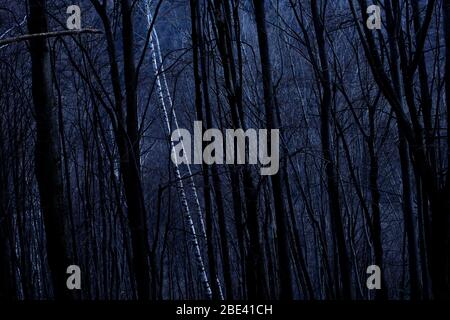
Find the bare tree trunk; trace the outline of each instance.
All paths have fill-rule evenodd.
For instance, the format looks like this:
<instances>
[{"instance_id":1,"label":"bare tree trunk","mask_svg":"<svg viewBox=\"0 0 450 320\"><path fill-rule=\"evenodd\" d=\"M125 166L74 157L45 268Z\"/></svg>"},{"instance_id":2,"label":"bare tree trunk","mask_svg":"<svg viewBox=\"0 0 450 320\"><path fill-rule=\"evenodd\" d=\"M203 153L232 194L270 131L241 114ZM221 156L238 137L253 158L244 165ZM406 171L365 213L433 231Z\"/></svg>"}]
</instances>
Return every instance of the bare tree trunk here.
<instances>
[{"instance_id":1,"label":"bare tree trunk","mask_svg":"<svg viewBox=\"0 0 450 320\"><path fill-rule=\"evenodd\" d=\"M211 105L209 100L207 67L206 62L203 31L199 14L199 2L190 0L193 50L193 60L196 100L196 107L197 119L202 122L205 130L212 127ZM233 295L232 278L230 263L228 241L227 237L225 215L222 196L222 189L216 165L212 164L211 168L213 187L216 194L216 202L218 211L219 229L221 244L223 263L223 276L225 281L226 293L227 298L232 299ZM204 183L207 231L210 225L208 215L212 213L211 192L209 179L209 168L204 164L202 167ZM207 238L208 242L212 241L212 233L208 232ZM217 266L214 265L215 273L212 270L209 274L213 275L217 273ZM220 292L220 288L216 288L217 291L216 296ZM203 114L203 105L204 103L205 116ZM212 243L207 246L213 248ZM215 265L215 260L211 262ZM213 288L213 297L215 293ZM205 117L206 122L203 122ZM213 283L212 287L215 287Z\"/></svg>"},{"instance_id":2,"label":"bare tree trunk","mask_svg":"<svg viewBox=\"0 0 450 320\"><path fill-rule=\"evenodd\" d=\"M32 92L35 111L37 133L35 155L35 168L39 189L41 206L46 231L48 260L54 289L55 298L69 297L69 292L65 285L65 270L71 264L65 238L66 233L64 220L68 211L65 203L63 191L64 189L61 171L61 162L56 114L53 104L51 69L49 51L46 39L40 37L30 40L30 50L32 65ZM30 15L28 25L30 33L47 33L46 0L29 0Z\"/></svg>"},{"instance_id":3,"label":"bare tree trunk","mask_svg":"<svg viewBox=\"0 0 450 320\"><path fill-rule=\"evenodd\" d=\"M422 130L415 105L413 85L413 78L420 61L426 39L426 34L431 22L436 1L430 0L427 5L425 18L420 28L412 61L408 59L410 48L406 48L405 40L401 37L398 38L399 54L401 61L401 69L403 77L406 103L410 113L410 120L405 113L403 103L398 94L398 92L383 68L373 34L368 29L363 29L358 25L357 31L363 43L363 48L374 78L396 115L400 134L408 145L412 156L411 160L415 170L420 176L430 204L432 219L431 228L432 230L430 252L431 275L434 295L437 298L444 298L450 295L448 280L449 267L448 258L442 252L448 252L448 220L450 204L447 195L450 189L449 176L448 171L443 178L447 182L442 186L440 176L435 167L429 160L426 152L427 148L423 144ZM359 4L363 21L368 18L366 13L367 1L359 0ZM385 1L388 5L392 3L394 16L399 14L398 2ZM356 14L353 2L349 1L350 7L355 18ZM395 28L402 28L401 24L397 23ZM446 23L448 28L448 19L444 19ZM448 10L448 2L445 6Z\"/></svg>"},{"instance_id":4,"label":"bare tree trunk","mask_svg":"<svg viewBox=\"0 0 450 320\"><path fill-rule=\"evenodd\" d=\"M179 166L175 163L175 171L177 183L177 188L184 213L185 222L190 232L194 253L195 260L197 264L198 275L202 285L206 298L210 299L214 298L205 268L199 244L198 237L190 211ZM168 134L171 134L171 126L168 112L166 106L166 99L168 100L169 106L172 110L176 128L178 129L178 125L169 92L164 77L159 74L164 75L164 70L161 59L157 34L154 29L149 44L151 49L153 66L156 79L156 83L158 92L158 96L162 110L163 118ZM146 10L148 26L150 26L151 22L151 16L150 9L147 4ZM196 191L195 192L195 197L201 223L203 224ZM170 147L171 153L174 148L174 142L170 140ZM201 235L205 237L206 233L202 224L202 231ZM195 185L193 185L193 180L191 180L191 186L195 191ZM213 281L215 281L215 275L211 275ZM183 144L181 141L183 150L185 149ZM183 151L183 156L187 153ZM192 179L192 174L190 174L190 179Z\"/></svg>"},{"instance_id":5,"label":"bare tree trunk","mask_svg":"<svg viewBox=\"0 0 450 320\"><path fill-rule=\"evenodd\" d=\"M335 249L337 253L339 273L342 279L341 283L342 287L342 298L347 299L351 299L351 268L347 251L342 218L341 206L339 196L339 189L336 175L337 173L331 151L330 134L330 117L332 97L330 75L328 59L325 46L325 33L324 22L319 11L317 0L311 0L311 12L315 31L320 63L320 79L323 91L321 99L320 113L321 129L321 137L322 151L325 163L325 169L327 180L327 188L329 199L329 213L331 216L331 224L335 232L336 244Z\"/></svg>"},{"instance_id":6,"label":"bare tree trunk","mask_svg":"<svg viewBox=\"0 0 450 320\"><path fill-rule=\"evenodd\" d=\"M450 207L450 174L450 138L447 136L447 171L441 191L437 194L432 196L430 200L434 200L431 206L433 212L432 217L432 228L433 232L432 237L432 267L433 291L436 298L443 298L448 299L450 295ZM444 16L445 52L445 102L447 110L446 124L447 132L450 124L450 20L450 0L444 0L443 5Z\"/></svg>"},{"instance_id":7,"label":"bare tree trunk","mask_svg":"<svg viewBox=\"0 0 450 320\"><path fill-rule=\"evenodd\" d=\"M260 226L257 201L258 196L252 176L249 167L244 167L241 172L237 167L231 167L231 175L234 207L237 224L238 236L244 238L245 231L248 231L249 237L249 244L246 252L245 261L245 275L247 294L248 299L261 299L268 298L268 285L266 281L266 276L265 267L263 262L264 252L264 248L260 241ZM233 43L231 32L231 14L228 0L224 1L214 0L214 6L210 6L214 19L214 30L217 41L217 46L220 57L231 115L231 121L234 129L241 128L245 130L244 114L242 100L242 87L237 72L236 62L234 58ZM237 42L235 50L241 51L241 44ZM245 210L246 216L242 213L244 212L241 200L245 203ZM242 184L242 194L240 190ZM248 228L245 230L245 224Z\"/></svg>"},{"instance_id":8,"label":"bare tree trunk","mask_svg":"<svg viewBox=\"0 0 450 320\"><path fill-rule=\"evenodd\" d=\"M9 213L7 209L8 196L7 187L7 179L6 166L2 166L0 170L0 261L3 261L0 264L0 300L11 300L16 295L13 286L14 278L11 272L11 263L10 254L11 250L10 248L11 244L9 240L10 234L9 222L10 218L8 217ZM3 145L4 138L3 135L3 129L0 125L0 159L1 163L6 164L6 161L3 156L5 153Z\"/></svg>"},{"instance_id":9,"label":"bare tree trunk","mask_svg":"<svg viewBox=\"0 0 450 320\"><path fill-rule=\"evenodd\" d=\"M0 261L3 261L0 264L0 299L5 300L11 300L15 294L13 286L14 278L12 274L11 257L10 258L11 247L11 242L9 241L11 230L9 227L10 216L7 204L9 202L8 187L8 170L6 165L7 161L5 156L6 154L5 145L6 137L6 133L2 122L0 122L0 163L4 164L0 167ZM2 93L0 89L0 98L2 98Z\"/></svg>"},{"instance_id":10,"label":"bare tree trunk","mask_svg":"<svg viewBox=\"0 0 450 320\"><path fill-rule=\"evenodd\" d=\"M399 152L402 181L402 197L403 195L402 207L404 218L406 237L407 235L408 253L408 268L410 277L411 293L411 298L415 300L418 296L417 278L416 245L413 217L412 200L410 173L410 167L407 142L403 132L397 124L399 139ZM403 105L404 101L401 88L400 77L400 71L398 61L398 49L395 44L397 35L395 31L397 22L394 20L397 15L393 9L392 16L390 12L387 17L387 25L389 40L389 50L392 66L391 70L393 85L396 91L398 98ZM391 11L392 9L390 1L386 1L387 10Z\"/></svg>"},{"instance_id":11,"label":"bare tree trunk","mask_svg":"<svg viewBox=\"0 0 450 320\"><path fill-rule=\"evenodd\" d=\"M372 224L372 238L375 264L383 269L384 263L381 229L381 215L380 202L381 196L378 182L379 170L379 163L377 154L375 148L375 141L376 137L375 126L375 114L376 102L373 106L369 106L369 134L367 140L370 160L369 181L371 196L372 222L368 222ZM384 300L388 298L388 291L387 284L385 280L385 273L383 272L381 276L381 288L375 292L375 298L378 300Z\"/></svg>"},{"instance_id":12,"label":"bare tree trunk","mask_svg":"<svg viewBox=\"0 0 450 320\"><path fill-rule=\"evenodd\" d=\"M274 200L277 236L278 264L278 271L280 283L279 286L279 298L283 300L289 300L293 298L292 282L291 261L289 253L290 244L288 238L288 218L286 215L286 210L283 195L283 187L281 175L282 171L271 176L272 188L272 196ZM269 134L268 138L270 142L270 130L279 128L278 120L275 111L272 77L272 71L267 31L266 23L265 6L264 0L254 0L253 3L255 10L255 17L256 21L262 74L263 78L263 84L264 100L266 123Z\"/></svg>"},{"instance_id":13,"label":"bare tree trunk","mask_svg":"<svg viewBox=\"0 0 450 320\"><path fill-rule=\"evenodd\" d=\"M132 17L133 15L130 0L121 0L122 16L122 32L124 63L124 69L126 96L126 138L126 159L127 161L124 174L124 185L128 206L128 217L130 224L131 233L133 248L133 259L139 297L141 299L150 299L150 276L151 270L149 262L149 248L147 235L148 231L145 206L142 191L140 171L140 138L138 130L138 121L136 75L136 70L134 58L134 31Z\"/></svg>"}]
</instances>

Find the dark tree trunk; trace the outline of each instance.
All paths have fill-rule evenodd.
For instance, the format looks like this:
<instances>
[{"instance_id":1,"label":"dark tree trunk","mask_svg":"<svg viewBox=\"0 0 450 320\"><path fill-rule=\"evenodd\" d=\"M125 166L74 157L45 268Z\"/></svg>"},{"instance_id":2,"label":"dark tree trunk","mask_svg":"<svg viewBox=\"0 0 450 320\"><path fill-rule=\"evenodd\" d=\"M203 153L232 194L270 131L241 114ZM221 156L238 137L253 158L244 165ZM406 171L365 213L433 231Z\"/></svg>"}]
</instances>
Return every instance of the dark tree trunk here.
<instances>
[{"instance_id":1,"label":"dark tree trunk","mask_svg":"<svg viewBox=\"0 0 450 320\"><path fill-rule=\"evenodd\" d=\"M11 300L15 296L15 292L13 292L13 276L11 272L10 245L11 245L9 239L11 233L9 226L9 213L7 208L8 198L8 172L5 164L7 163L5 157L6 152L4 144L5 139L3 126L0 123L0 163L4 164L0 169L0 262L0 300ZM1 91L0 96L1 98Z\"/></svg>"},{"instance_id":2,"label":"dark tree trunk","mask_svg":"<svg viewBox=\"0 0 450 320\"><path fill-rule=\"evenodd\" d=\"M377 154L375 148L375 140L376 136L375 127L375 112L376 104L369 107L369 125L370 131L367 142L369 151L370 162L369 179L369 183L371 192L372 228L372 238L374 250L374 256L375 264L383 270L384 269L383 258L383 251L381 229L381 217L380 202L381 196L378 183L379 169L379 163ZM375 298L378 300L384 300L388 298L388 290L384 272L381 273L381 289L375 292Z\"/></svg>"},{"instance_id":3,"label":"dark tree trunk","mask_svg":"<svg viewBox=\"0 0 450 320\"><path fill-rule=\"evenodd\" d=\"M201 23L199 2L190 0L191 14L192 37L193 47L193 61L196 96L196 105L197 117L200 122L206 120L205 129L212 128L212 119L208 85L208 80L206 52L203 30ZM218 219L222 258L223 274L225 285L225 298L233 300L232 273L230 263L228 239L226 228L225 211L224 209L222 188L218 171L216 165L211 165L211 178L213 182L212 186L215 192L218 215ZM209 185L209 171L207 167L202 166L205 188L205 192L211 192ZM205 207L207 202L211 202L211 196L205 193ZM208 241L212 241L212 237L208 237ZM203 115L203 104L204 110L205 118ZM214 290L214 282L212 287Z\"/></svg>"},{"instance_id":4,"label":"dark tree trunk","mask_svg":"<svg viewBox=\"0 0 450 320\"><path fill-rule=\"evenodd\" d=\"M145 207L141 184L140 167L140 138L138 130L138 119L136 71L134 56L134 30L133 26L131 0L121 0L122 16L122 33L124 64L124 74L126 97L126 135L121 137L125 142L125 154L121 155L122 161L122 171L124 182L124 186L128 207L128 216L131 232L133 252L133 265L136 275L136 279L139 298L146 300L150 298L150 275L151 271L149 259L149 247L147 235L148 232Z\"/></svg>"},{"instance_id":5,"label":"dark tree trunk","mask_svg":"<svg viewBox=\"0 0 450 320\"><path fill-rule=\"evenodd\" d=\"M70 265L68 249L66 245L65 218L68 211L64 198L64 189L61 171L61 162L56 111L53 104L51 68L49 51L46 39L41 37L30 40L30 50L32 65L32 92L36 122L35 167L39 190L41 207L44 219L47 243L47 255L54 291L55 298L69 297L69 292L66 287L65 270ZM29 0L29 14L28 26L30 33L47 33L46 0Z\"/></svg>"},{"instance_id":6,"label":"dark tree trunk","mask_svg":"<svg viewBox=\"0 0 450 320\"><path fill-rule=\"evenodd\" d=\"M411 293L411 298L415 300L418 296L418 291L417 282L418 284L417 271L416 240L414 228L412 202L409 155L407 142L405 136L399 125L397 125L399 137L399 152L401 172L402 182L402 197L403 195L402 207L404 219L404 225L407 238L408 252L408 267L410 279ZM403 101L400 78L400 71L398 61L398 49L395 44L398 36L396 33L396 27L395 14L388 14L387 19L387 25L389 41L389 50L391 61L391 71L393 86L397 94L399 100L403 103ZM390 0L387 3L387 10L394 12L397 12L391 7Z\"/></svg>"},{"instance_id":7,"label":"dark tree trunk","mask_svg":"<svg viewBox=\"0 0 450 320\"><path fill-rule=\"evenodd\" d=\"M444 185L439 193L430 197L432 214L432 244L433 248L432 259L432 265L433 291L436 298L450 298L450 195L450 138L447 136L447 173L443 180ZM443 4L444 18L445 49L445 99L447 111L446 123L447 133L450 122L450 20L450 0L444 0Z\"/></svg>"},{"instance_id":8,"label":"dark tree trunk","mask_svg":"<svg viewBox=\"0 0 450 320\"><path fill-rule=\"evenodd\" d=\"M324 23L320 15L317 0L311 0L311 11L315 31L320 63L320 79L323 91L321 99L320 108L321 136L322 152L324 157L329 206L329 213L331 216L331 225L335 233L336 244L335 247L337 253L339 273L341 278L342 290L341 295L343 299L351 299L351 268L347 251L342 218L341 206L339 196L339 189L337 179L337 174L331 150L330 135L330 116L332 100L331 84L329 67L325 44L325 32Z\"/></svg>"},{"instance_id":9,"label":"dark tree trunk","mask_svg":"<svg viewBox=\"0 0 450 320\"><path fill-rule=\"evenodd\" d=\"M237 167L231 167L231 174L233 194L234 209L242 211L234 211L238 219L238 234L245 235L244 226L247 226L247 230L249 235L249 245L246 252L245 261L245 275L247 291L247 297L252 300L257 299L268 298L268 288L263 260L264 250L260 240L260 223L258 213L257 199L258 197L252 175L248 167L244 167L241 172ZM215 0L213 11L215 27L215 35L218 39L217 44L223 70L226 91L231 113L231 122L234 129L241 128L245 130L243 115L242 94L242 89L237 79L236 64L233 51L233 41L230 29L231 23L227 20L231 19L228 1L223 1ZM243 207L239 199L243 200L245 204L245 217L243 214ZM242 229L239 230L240 221L242 221ZM239 42L236 50L241 50ZM241 194L240 188L241 184L243 189Z\"/></svg>"},{"instance_id":10,"label":"dark tree trunk","mask_svg":"<svg viewBox=\"0 0 450 320\"><path fill-rule=\"evenodd\" d=\"M277 236L278 263L279 287L279 298L283 300L289 300L293 298L292 282L291 261L289 251L290 246L288 236L288 218L286 215L286 210L283 195L283 187L281 175L283 171L280 171L271 176L272 190L272 196L274 200ZM254 0L253 3L255 11L255 17L257 29L263 85L265 113L267 129L269 130L268 139L270 142L270 130L275 129L279 129L278 121L275 112L274 95L273 91L272 72L266 23L265 5L264 0Z\"/></svg>"},{"instance_id":11,"label":"dark tree trunk","mask_svg":"<svg viewBox=\"0 0 450 320\"><path fill-rule=\"evenodd\" d=\"M213 299L218 300L220 296L220 290L217 279L218 275L217 270L217 265L215 255L213 225L213 212L209 172L209 167L203 163L202 168L204 202L205 204L205 221L206 235L210 281ZM198 4L194 1L190 1L193 50L193 61L195 90L195 103L197 120L202 122L202 137L204 132L207 128L204 122L203 110L202 89L202 81L206 81L206 79L202 79L200 73L199 48L199 33L200 29L199 24L199 20L197 16ZM203 142L202 151L205 146L205 142ZM208 106L204 105L206 109Z\"/></svg>"}]
</instances>

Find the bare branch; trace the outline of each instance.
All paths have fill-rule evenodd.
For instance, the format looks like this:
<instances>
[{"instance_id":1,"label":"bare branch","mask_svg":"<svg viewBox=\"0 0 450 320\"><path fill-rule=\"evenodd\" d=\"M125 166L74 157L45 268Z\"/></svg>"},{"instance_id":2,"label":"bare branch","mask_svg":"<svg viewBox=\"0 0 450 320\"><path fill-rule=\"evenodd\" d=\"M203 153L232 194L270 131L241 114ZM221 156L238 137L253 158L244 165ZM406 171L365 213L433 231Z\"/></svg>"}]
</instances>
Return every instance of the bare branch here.
<instances>
[{"instance_id":1,"label":"bare branch","mask_svg":"<svg viewBox=\"0 0 450 320\"><path fill-rule=\"evenodd\" d=\"M100 34L103 32L102 31L95 29L83 29L81 30L68 30L48 32L44 33L30 34L23 35L11 38L7 38L2 40L0 40L0 46L9 44L28 40L41 37L46 37L46 38L62 36L70 35L83 34Z\"/></svg>"}]
</instances>

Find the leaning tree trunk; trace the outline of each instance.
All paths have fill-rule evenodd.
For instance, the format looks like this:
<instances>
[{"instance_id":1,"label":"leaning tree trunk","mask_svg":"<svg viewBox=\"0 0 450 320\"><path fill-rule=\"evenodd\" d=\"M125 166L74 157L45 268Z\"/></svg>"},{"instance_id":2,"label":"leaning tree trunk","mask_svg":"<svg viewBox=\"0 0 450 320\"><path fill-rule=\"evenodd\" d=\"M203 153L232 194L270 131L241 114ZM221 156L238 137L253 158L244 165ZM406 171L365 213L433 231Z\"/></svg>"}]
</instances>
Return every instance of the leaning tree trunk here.
<instances>
[{"instance_id":1,"label":"leaning tree trunk","mask_svg":"<svg viewBox=\"0 0 450 320\"><path fill-rule=\"evenodd\" d=\"M175 163L175 172L177 183L177 188L184 213L185 222L189 230L191 237L192 244L199 277L203 287L205 295L208 299L212 299L213 297L211 288L205 268L198 239L198 236L190 210L179 166ZM166 98L168 99L169 105L172 109L174 119L176 128L178 129L178 125L176 120L176 116L174 111L164 75L164 71L160 54L159 43L157 33L153 29L149 44L152 56L152 61L155 73L157 90L163 116L163 119L167 129L169 136L171 132L171 126L169 116L166 105ZM149 7L147 3L146 8L147 22L150 28L152 19ZM191 184L194 192L194 195L198 209L201 210L199 203L195 186L192 179ZM205 233L201 211L199 213L199 217L202 224L202 236L204 237ZM174 150L175 145L173 141L170 141L171 151ZM181 141L183 150L185 150L183 143ZM191 180L193 174L189 174ZM183 156L187 153L183 151ZM191 172L189 166L188 168L189 172ZM163 85L166 89L164 91Z\"/></svg>"},{"instance_id":2,"label":"leaning tree trunk","mask_svg":"<svg viewBox=\"0 0 450 320\"><path fill-rule=\"evenodd\" d=\"M211 127L211 121L209 100L207 91L202 94L202 84L204 90L207 90L207 76L204 71L205 65L201 64L202 76L200 72L200 62L199 55L202 56L202 63L204 60L201 46L202 42L202 29L200 25L198 2L190 0L191 16L192 41L193 47L193 61L195 93L195 103L197 118L202 124L202 133ZM210 170L208 166L203 163L202 169L205 209L205 217L207 237L207 244L210 274L211 276L218 275L218 267L215 258L215 250L213 238L213 214L212 191L210 185ZM222 250L223 254L223 264L225 270L228 266L228 249L226 235L220 231L220 237L225 246ZM217 198L218 209L219 213L219 230L222 231L225 226L222 218L223 214L222 198ZM232 293L230 269L222 275L224 275L227 295ZM221 289L218 281L212 281L212 288L213 298L216 299L220 296ZM214 187L218 193L217 196L222 197L220 187L216 188L217 184L213 183ZM205 109L206 117L204 117L203 108L203 97L205 97ZM218 174L213 170L216 166L212 165L211 170L212 174ZM203 142L202 151L205 146L205 142Z\"/></svg>"},{"instance_id":3,"label":"leaning tree trunk","mask_svg":"<svg viewBox=\"0 0 450 320\"><path fill-rule=\"evenodd\" d=\"M212 128L211 104L210 104L207 63L207 50L205 46L205 36L200 17L200 7L198 1L190 0L191 16L193 52L194 75L196 87L196 96L198 96L197 113L202 115L203 120L202 107L204 102L204 108L206 124L206 129ZM233 300L233 281L232 266L230 258L230 251L228 241L227 223L225 217L225 211L222 187L216 163L211 166L211 175L216 202L219 228L222 263L225 292L224 297L229 300Z\"/></svg>"}]
</instances>

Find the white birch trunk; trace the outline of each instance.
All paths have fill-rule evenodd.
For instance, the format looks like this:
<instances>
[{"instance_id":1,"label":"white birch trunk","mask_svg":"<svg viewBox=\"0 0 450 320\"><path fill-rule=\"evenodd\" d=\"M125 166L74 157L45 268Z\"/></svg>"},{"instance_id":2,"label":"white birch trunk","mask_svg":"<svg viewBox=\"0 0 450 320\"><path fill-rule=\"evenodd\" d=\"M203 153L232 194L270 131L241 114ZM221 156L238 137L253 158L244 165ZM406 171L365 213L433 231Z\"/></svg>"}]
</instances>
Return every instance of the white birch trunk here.
<instances>
[{"instance_id":1,"label":"white birch trunk","mask_svg":"<svg viewBox=\"0 0 450 320\"><path fill-rule=\"evenodd\" d=\"M152 34L152 39L151 41L155 40L155 45L159 67L159 73L162 79L162 83L172 114L174 123L176 129L179 129L177 118L173 105L173 104L169 89L164 71L163 63L161 53L158 36L156 31L154 27L154 31ZM206 230L202 211L199 200L195 183L193 177L191 169L189 164L186 165L188 172L189 178L189 182L194 198L196 204L196 208L197 214L199 218L202 234L202 235L206 240ZM183 151L184 153L184 145L181 141Z\"/></svg>"},{"instance_id":2,"label":"white birch trunk","mask_svg":"<svg viewBox=\"0 0 450 320\"><path fill-rule=\"evenodd\" d=\"M190 211L179 167L176 163L175 165L175 171L177 182L177 187L184 214L184 218L191 234L192 238L192 243L194 251L194 256L197 264L199 277L201 281L206 295L208 299L212 299L212 293L207 274L205 268L194 223ZM151 51L153 65L156 78L156 84L164 121L170 138L171 132L171 126L168 112L167 111L164 93L163 85L164 84L165 89L169 103L169 106L172 110L176 128L178 129L178 125L172 103L166 80L164 73L158 38L155 29L152 30L149 44ZM191 186L193 189L194 194L199 213L203 236L206 236L201 209L197 195L195 185L192 186L193 180L192 174L189 165L188 167L189 174L192 181ZM148 26L150 27L152 17L148 3L146 3L146 13ZM174 143L170 141L172 153L174 149ZM184 148L184 144L182 144L183 153L185 156ZM161 82L161 77L163 80L163 84ZM155 48L155 41L157 48Z\"/></svg>"}]
</instances>

